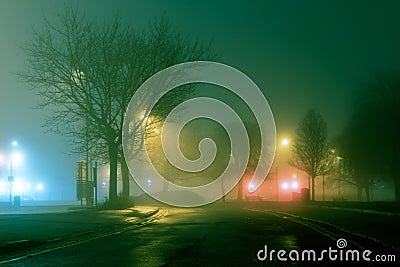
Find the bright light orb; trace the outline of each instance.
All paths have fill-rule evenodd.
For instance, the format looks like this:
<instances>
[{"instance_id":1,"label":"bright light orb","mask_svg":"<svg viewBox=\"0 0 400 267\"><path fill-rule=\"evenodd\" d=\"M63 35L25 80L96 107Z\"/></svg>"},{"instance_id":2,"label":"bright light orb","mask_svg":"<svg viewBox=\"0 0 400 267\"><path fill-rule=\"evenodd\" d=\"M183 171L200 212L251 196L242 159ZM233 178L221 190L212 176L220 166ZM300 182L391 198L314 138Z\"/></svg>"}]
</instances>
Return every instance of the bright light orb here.
<instances>
[{"instance_id":1,"label":"bright light orb","mask_svg":"<svg viewBox=\"0 0 400 267\"><path fill-rule=\"evenodd\" d=\"M24 187L22 183L18 181L16 181L13 186L14 190L19 193L19 192L23 191Z\"/></svg>"},{"instance_id":2,"label":"bright light orb","mask_svg":"<svg viewBox=\"0 0 400 267\"><path fill-rule=\"evenodd\" d=\"M44 188L42 184L38 184L36 187L37 190L43 190L43 188Z\"/></svg>"},{"instance_id":3,"label":"bright light orb","mask_svg":"<svg viewBox=\"0 0 400 267\"><path fill-rule=\"evenodd\" d=\"M289 140L286 138L284 138L281 143L283 146L287 146L289 144Z\"/></svg>"},{"instance_id":4,"label":"bright light orb","mask_svg":"<svg viewBox=\"0 0 400 267\"><path fill-rule=\"evenodd\" d=\"M289 184L287 182L283 182L281 186L283 190L287 190L289 188Z\"/></svg>"},{"instance_id":5,"label":"bright light orb","mask_svg":"<svg viewBox=\"0 0 400 267\"><path fill-rule=\"evenodd\" d=\"M18 152L14 152L12 155L12 158L13 164L19 164L21 163L23 158L22 154Z\"/></svg>"},{"instance_id":6,"label":"bright light orb","mask_svg":"<svg viewBox=\"0 0 400 267\"><path fill-rule=\"evenodd\" d=\"M298 190L299 185L297 181L293 181L291 185L292 189L296 190L297 188Z\"/></svg>"}]
</instances>

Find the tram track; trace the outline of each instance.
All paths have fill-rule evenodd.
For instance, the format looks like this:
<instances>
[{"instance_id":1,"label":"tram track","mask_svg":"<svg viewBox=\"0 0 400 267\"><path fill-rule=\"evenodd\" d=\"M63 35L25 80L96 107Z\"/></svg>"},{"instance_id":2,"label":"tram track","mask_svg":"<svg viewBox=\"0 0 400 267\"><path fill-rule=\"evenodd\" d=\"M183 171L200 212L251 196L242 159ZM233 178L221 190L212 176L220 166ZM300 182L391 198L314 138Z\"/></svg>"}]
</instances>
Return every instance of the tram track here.
<instances>
[{"instance_id":1,"label":"tram track","mask_svg":"<svg viewBox=\"0 0 400 267\"><path fill-rule=\"evenodd\" d=\"M376 238L347 230L334 224L319 220L312 219L288 213L278 211L270 210L269 213L282 219L295 223L300 224L334 241L341 239L345 239L350 247L361 250L372 249L380 251L390 252L395 254L400 255L400 249L392 245L386 243Z\"/></svg>"},{"instance_id":2,"label":"tram track","mask_svg":"<svg viewBox=\"0 0 400 267\"><path fill-rule=\"evenodd\" d=\"M0 247L0 266L4 264L8 264L27 258L73 246L92 241L98 239L120 234L122 233L140 228L150 224L162 218L167 215L168 210L164 208L158 208L140 217L133 217L125 219L123 222L116 224L108 225L103 227L88 231L79 232L72 235L44 240L38 240L34 241L26 240L18 240L14 242L10 242Z\"/></svg>"}]
</instances>

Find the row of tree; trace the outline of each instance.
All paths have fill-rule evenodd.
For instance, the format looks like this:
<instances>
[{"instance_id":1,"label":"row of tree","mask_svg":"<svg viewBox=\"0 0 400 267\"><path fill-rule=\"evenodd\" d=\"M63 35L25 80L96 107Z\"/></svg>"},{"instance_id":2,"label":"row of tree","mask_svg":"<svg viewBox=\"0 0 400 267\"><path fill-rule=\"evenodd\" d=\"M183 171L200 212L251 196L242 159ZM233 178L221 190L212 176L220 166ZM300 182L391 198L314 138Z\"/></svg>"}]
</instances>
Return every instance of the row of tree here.
<instances>
[{"instance_id":1,"label":"row of tree","mask_svg":"<svg viewBox=\"0 0 400 267\"><path fill-rule=\"evenodd\" d=\"M393 184L396 202L400 200L400 112L398 108L400 104L400 73L388 73L383 75L379 75L373 80L363 85L355 100L351 116L340 135L330 142L327 133L327 125L320 113L315 110L310 110L299 124L293 146L293 157L289 163L293 166L303 171L309 175L311 182L311 199L315 200L315 178L334 172L336 182L345 182L356 186L359 200L361 200L363 190L365 190L366 201L371 201L370 190L374 183L382 181ZM333 164L338 162L338 158L341 164Z\"/></svg>"},{"instance_id":2,"label":"row of tree","mask_svg":"<svg viewBox=\"0 0 400 267\"><path fill-rule=\"evenodd\" d=\"M90 157L110 164L110 177L109 198L111 202L117 198L117 170L119 165L122 173L123 189L123 196L129 196L129 173L122 149L122 130L126 109L132 96L143 82L158 71L178 63L196 60L206 60L212 57L209 46L204 46L176 32L164 18L152 23L146 31L138 31L123 25L118 18L111 22L98 23L87 19L75 10L67 7L65 11L60 14L58 23L45 20L44 31L34 31L31 40L23 47L28 55L29 71L20 74L22 80L31 84L41 98L40 108L45 108L50 111L45 125L48 129L67 136L74 146L76 152L90 154ZM343 159L340 170L336 169L339 179L352 183L357 187L359 195L364 188L369 200L369 189L376 179L390 179L394 183L396 201L400 201L400 178L398 174L400 166L400 112L397 107L400 103L400 76L396 74L378 76L376 80L365 85L356 102L350 119L340 136L333 142L328 142L327 125L320 113L315 110L310 110L299 124L293 146L293 157L289 164L309 174L310 180L311 198L315 200L315 179L333 171L333 161L337 158L331 152L333 147L337 147L339 154ZM130 130L133 152L142 149L145 136L152 133L151 123L158 124L172 107L194 94L193 87L186 86L173 91L162 98L160 102L152 112L152 121L145 117L134 118ZM142 104L150 100L151 91L142 96Z\"/></svg>"},{"instance_id":3,"label":"row of tree","mask_svg":"<svg viewBox=\"0 0 400 267\"><path fill-rule=\"evenodd\" d=\"M40 108L44 108L49 112L45 125L48 129L66 136L73 144L74 152L87 153L90 157L110 165L109 180L109 198L111 202L117 200L117 170L119 164L122 174L123 188L122 195L129 198L129 185L130 179L128 167L122 149L122 130L126 110L131 98L142 83L160 70L179 63L196 60L206 60L210 58L209 46L205 46L182 35L172 28L165 18L152 22L146 31L139 31L124 25L117 16L112 22L99 23L89 20L75 9L68 7L60 14L57 22L45 20L44 30L34 31L31 39L23 47L28 56L29 71L19 74L23 81L28 82L41 98ZM130 139L133 139L131 153L142 149L147 129L153 129L144 125L159 122L169 109L193 93L193 87L182 87L164 96L152 112L152 122L145 116L133 118L130 127ZM151 98L151 91L140 97L143 104ZM149 110L143 110L144 114Z\"/></svg>"}]
</instances>

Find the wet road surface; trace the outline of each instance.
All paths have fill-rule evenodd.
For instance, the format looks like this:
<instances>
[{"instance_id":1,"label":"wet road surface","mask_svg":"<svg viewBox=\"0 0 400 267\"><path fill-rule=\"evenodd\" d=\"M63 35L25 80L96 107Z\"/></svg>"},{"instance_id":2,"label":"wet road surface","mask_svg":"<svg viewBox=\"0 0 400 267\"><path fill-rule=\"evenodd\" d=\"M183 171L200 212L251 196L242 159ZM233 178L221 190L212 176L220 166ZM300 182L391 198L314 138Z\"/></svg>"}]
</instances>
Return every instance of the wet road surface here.
<instances>
[{"instance_id":1,"label":"wet road surface","mask_svg":"<svg viewBox=\"0 0 400 267\"><path fill-rule=\"evenodd\" d=\"M97 231L63 241L51 243L33 252L7 262L3 262L3 266L259 266L263 265L274 266L312 266L314 261L279 261L276 256L260 261L256 254L267 246L269 251L273 249L277 251L281 249L288 251L295 250L300 251L306 249L321 250L330 247L337 249L336 239L346 238L350 249L369 249L389 254L396 254L397 251L372 243L350 233L355 232L356 224L364 222L360 230L369 232L374 237L388 240L388 233L398 237L399 216L388 217L383 215L358 213L347 211L295 205L272 205L251 203L238 205L234 203L217 203L217 204L199 208L182 208L164 207L139 219L134 216L126 216L130 221L112 212L102 216L82 213L81 216L88 216L88 221L102 221L106 226L100 225ZM333 262L324 258L323 262L318 262L319 266L337 265L350 266L345 262ZM349 233L340 231L346 226L346 220L349 226ZM50 233L58 223L48 224ZM372 262L362 262L361 266L374 266ZM332 220L342 227L334 229ZM393 266L393 263L385 262L382 266ZM325 218L329 224L324 224ZM379 227L381 231L374 231ZM394 241L391 245L398 244ZM263 252L258 256L263 256Z\"/></svg>"}]
</instances>

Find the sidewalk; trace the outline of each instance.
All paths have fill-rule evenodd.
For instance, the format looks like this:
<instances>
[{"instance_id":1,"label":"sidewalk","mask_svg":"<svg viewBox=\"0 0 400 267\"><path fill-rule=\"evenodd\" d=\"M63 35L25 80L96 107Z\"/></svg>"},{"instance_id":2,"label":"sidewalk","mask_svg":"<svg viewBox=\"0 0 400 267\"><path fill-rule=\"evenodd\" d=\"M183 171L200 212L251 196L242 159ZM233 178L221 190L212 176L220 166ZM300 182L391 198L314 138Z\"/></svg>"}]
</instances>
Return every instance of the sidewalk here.
<instances>
[{"instance_id":1,"label":"sidewalk","mask_svg":"<svg viewBox=\"0 0 400 267\"><path fill-rule=\"evenodd\" d=\"M393 216L400 216L400 204L393 202L320 202L316 201L307 205L310 207L318 207L330 209L335 209L340 210L351 211L363 213L375 214Z\"/></svg>"},{"instance_id":2,"label":"sidewalk","mask_svg":"<svg viewBox=\"0 0 400 267\"><path fill-rule=\"evenodd\" d=\"M48 213L58 213L69 212L72 210L80 209L84 209L87 207L81 207L77 201L41 201L35 202L29 201L31 202L22 202L20 207L13 206L8 202L0 202L0 215L13 214L27 214Z\"/></svg>"}]
</instances>

